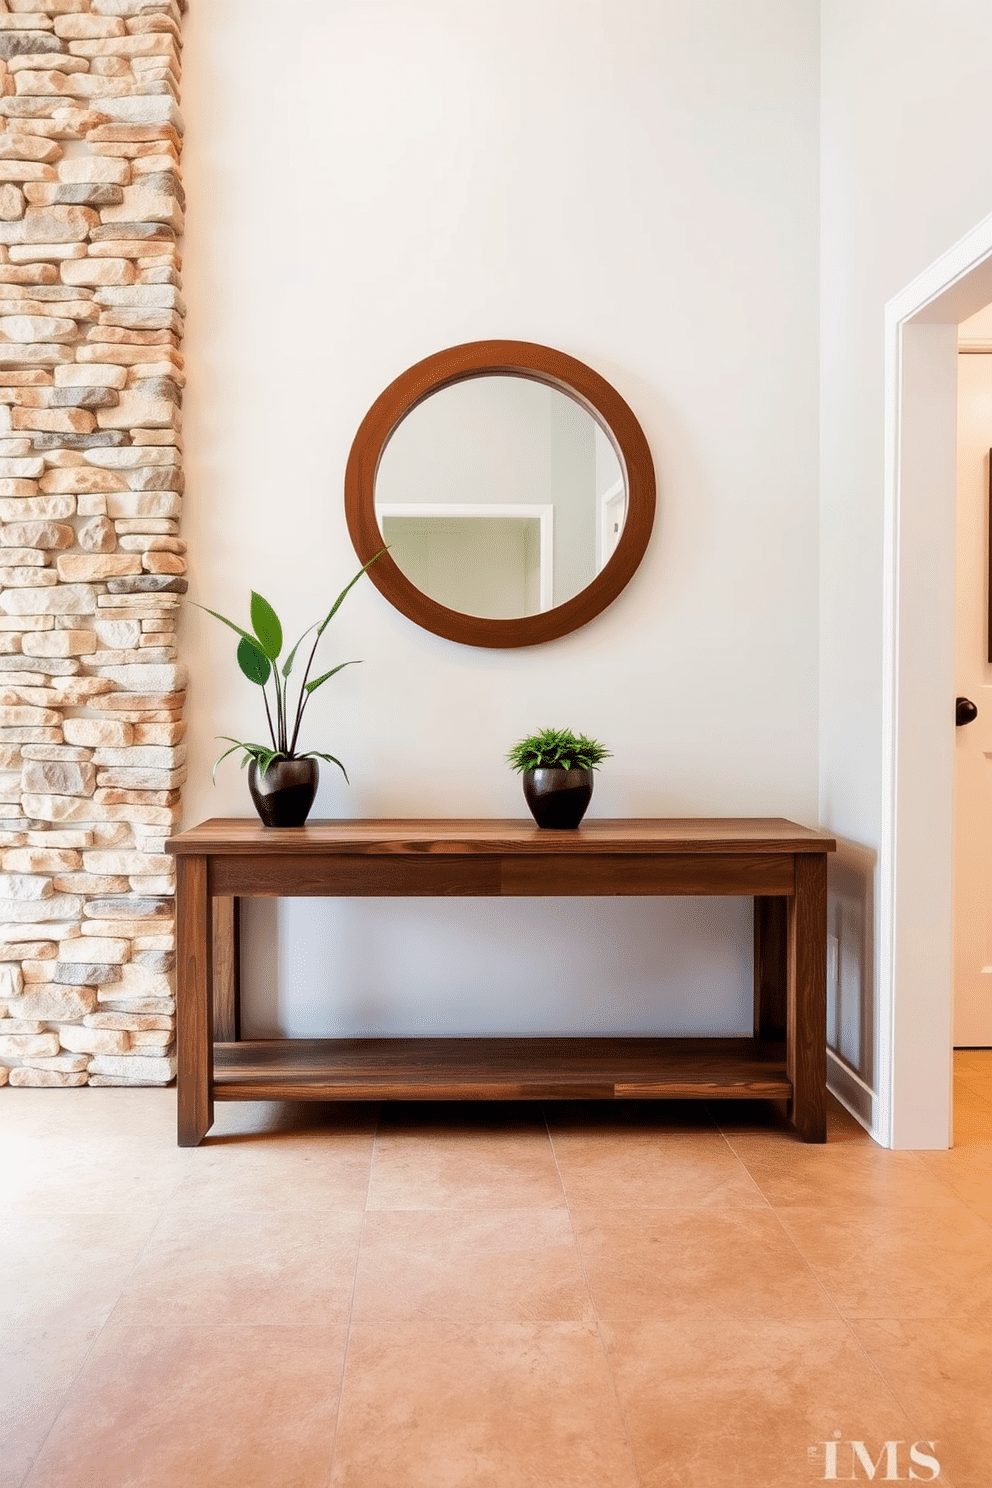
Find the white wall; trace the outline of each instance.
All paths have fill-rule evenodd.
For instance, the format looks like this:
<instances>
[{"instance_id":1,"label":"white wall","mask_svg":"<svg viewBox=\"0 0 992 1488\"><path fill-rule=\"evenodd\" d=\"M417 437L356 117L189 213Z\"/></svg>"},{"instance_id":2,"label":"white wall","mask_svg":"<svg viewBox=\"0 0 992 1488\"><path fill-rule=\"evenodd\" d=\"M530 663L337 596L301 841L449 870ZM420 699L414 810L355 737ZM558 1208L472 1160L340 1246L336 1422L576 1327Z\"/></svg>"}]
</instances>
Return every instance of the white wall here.
<instances>
[{"instance_id":1,"label":"white wall","mask_svg":"<svg viewBox=\"0 0 992 1488\"><path fill-rule=\"evenodd\" d=\"M836 927L861 902L847 957L842 953L841 1003L859 1006L858 1024L864 1031L855 1068L874 1085L879 1037L877 945L861 931L875 922L876 866L882 828L882 712L884 373L884 304L992 208L992 157L988 149L988 99L992 76L992 10L984 0L872 0L825 0L822 16L821 582L823 599L821 695L821 820L843 838L830 917ZM947 1127L937 1102L929 1108L914 1077L919 1122L904 1125L901 1145L941 1145ZM950 594L934 593L928 644L949 635ZM949 802L939 807L944 825L920 843L921 862L949 841ZM932 1050L935 1030L946 1021L936 1008L931 1030L921 1018L914 1042ZM944 547L949 524L943 518L928 540L931 562ZM930 1059L936 1085L946 1081L939 1048ZM914 538L925 565L928 537L921 529ZM863 1109L878 1121L879 1107L866 1099ZM943 928L947 905L932 906ZM949 696L946 728L952 728Z\"/></svg>"},{"instance_id":2,"label":"white wall","mask_svg":"<svg viewBox=\"0 0 992 1488\"><path fill-rule=\"evenodd\" d=\"M634 407L654 453L661 493L656 531L638 575L608 612L578 634L516 653L463 649L414 628L367 585L352 595L329 635L328 660L364 657L315 697L306 742L341 755L353 784L324 772L316 815L523 815L519 784L502 761L512 740L542 724L568 725L604 739L616 756L598 774L593 814L777 814L817 821L817 632L818 8L813 0L698 0L650 5L601 0L507 0L496 6L453 0L299 0L289 16L269 0L192 0L185 33L188 516L192 598L244 617L249 586L261 588L296 631L318 616L356 566L342 511L342 474L353 433L374 396L407 365L449 343L500 336L547 342L596 367ZM580 920L595 957L561 952L577 907L420 903L287 908L277 925L280 990L253 989L256 1026L288 1029L518 1027L583 1027L726 1031L748 1028L749 905L735 902L599 903ZM230 761L210 787L215 734L259 736L258 699L235 670L230 635L190 607L182 634L191 673L187 821L249 810L243 777ZM272 927L256 914L251 946L272 952ZM436 965L459 965L460 985L437 990ZM371 936L395 949L367 968ZM602 949L629 942L621 967Z\"/></svg>"}]
</instances>

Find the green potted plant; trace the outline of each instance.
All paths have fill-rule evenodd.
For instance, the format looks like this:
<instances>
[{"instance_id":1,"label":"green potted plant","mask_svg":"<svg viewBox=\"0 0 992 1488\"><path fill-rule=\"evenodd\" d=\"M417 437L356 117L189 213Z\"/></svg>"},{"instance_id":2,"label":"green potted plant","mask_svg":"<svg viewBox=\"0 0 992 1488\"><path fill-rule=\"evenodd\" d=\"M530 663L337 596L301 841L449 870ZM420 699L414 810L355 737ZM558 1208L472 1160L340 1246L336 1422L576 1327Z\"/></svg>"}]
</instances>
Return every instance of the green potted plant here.
<instances>
[{"instance_id":1,"label":"green potted plant","mask_svg":"<svg viewBox=\"0 0 992 1488\"><path fill-rule=\"evenodd\" d=\"M215 611L198 605L240 635L236 658L243 675L261 688L269 733L268 743L254 743L223 736L231 745L218 757L213 770L229 755L242 750L242 769L247 765L249 791L262 823L268 827L294 827L304 825L315 797L319 776L318 758L336 764L348 780L342 761L321 750L298 750L300 730L307 703L314 692L352 662L342 662L312 679L310 674L320 640L350 590L372 564L365 565L343 589L322 621L310 625L292 648L280 669L278 664L283 648L283 627L272 605L256 591L250 591L251 632ZM290 679L300 648L312 631L315 635L298 690L295 706L290 699ZM273 694L270 702L268 687L271 680Z\"/></svg>"},{"instance_id":2,"label":"green potted plant","mask_svg":"<svg viewBox=\"0 0 992 1488\"><path fill-rule=\"evenodd\" d=\"M568 730L545 728L517 742L507 754L507 759L513 769L522 774L524 797L539 827L565 829L577 828L592 798L593 772L605 758L611 757L610 751L597 741Z\"/></svg>"}]
</instances>

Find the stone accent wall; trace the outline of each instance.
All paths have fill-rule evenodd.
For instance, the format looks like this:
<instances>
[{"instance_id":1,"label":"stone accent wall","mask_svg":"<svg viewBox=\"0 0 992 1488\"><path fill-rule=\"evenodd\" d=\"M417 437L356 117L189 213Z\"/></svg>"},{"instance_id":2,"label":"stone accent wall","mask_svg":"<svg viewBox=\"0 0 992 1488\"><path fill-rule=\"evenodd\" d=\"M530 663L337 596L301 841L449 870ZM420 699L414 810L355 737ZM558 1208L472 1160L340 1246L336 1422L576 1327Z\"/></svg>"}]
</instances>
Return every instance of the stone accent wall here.
<instances>
[{"instance_id":1,"label":"stone accent wall","mask_svg":"<svg viewBox=\"0 0 992 1488\"><path fill-rule=\"evenodd\" d=\"M183 228L179 109L181 0L0 0L0 1085L166 1084L174 1075L174 876L162 846L178 817L184 762L185 669L178 664L174 632L186 566L178 522L183 487L180 436L182 302L177 238Z\"/></svg>"}]
</instances>

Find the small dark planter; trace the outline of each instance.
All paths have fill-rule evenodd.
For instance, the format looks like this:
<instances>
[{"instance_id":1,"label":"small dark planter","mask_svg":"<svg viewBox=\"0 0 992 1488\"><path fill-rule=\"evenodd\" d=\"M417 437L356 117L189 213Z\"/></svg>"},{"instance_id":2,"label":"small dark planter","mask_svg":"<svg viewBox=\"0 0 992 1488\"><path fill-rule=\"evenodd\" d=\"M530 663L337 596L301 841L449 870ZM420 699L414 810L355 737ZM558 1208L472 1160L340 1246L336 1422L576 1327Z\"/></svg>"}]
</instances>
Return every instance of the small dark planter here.
<instances>
[{"instance_id":1,"label":"small dark planter","mask_svg":"<svg viewBox=\"0 0 992 1488\"><path fill-rule=\"evenodd\" d=\"M594 773L592 769L537 768L523 771L523 790L527 804L539 827L558 829L577 829L592 797Z\"/></svg>"},{"instance_id":2,"label":"small dark planter","mask_svg":"<svg viewBox=\"0 0 992 1488\"><path fill-rule=\"evenodd\" d=\"M253 802L263 824L267 827L296 827L304 825L314 801L319 777L318 763L314 758L275 760L263 774L255 760L251 760L248 767L248 783Z\"/></svg>"}]
</instances>

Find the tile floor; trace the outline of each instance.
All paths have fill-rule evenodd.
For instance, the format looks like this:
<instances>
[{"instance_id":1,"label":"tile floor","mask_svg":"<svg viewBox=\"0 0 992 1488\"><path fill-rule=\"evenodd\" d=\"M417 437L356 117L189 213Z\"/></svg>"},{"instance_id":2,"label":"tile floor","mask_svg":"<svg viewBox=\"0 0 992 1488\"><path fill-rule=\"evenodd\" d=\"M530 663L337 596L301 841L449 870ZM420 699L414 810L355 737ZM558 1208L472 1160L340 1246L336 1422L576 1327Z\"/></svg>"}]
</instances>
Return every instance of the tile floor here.
<instances>
[{"instance_id":1,"label":"tile floor","mask_svg":"<svg viewBox=\"0 0 992 1488\"><path fill-rule=\"evenodd\" d=\"M488 1488L795 1488L826 1480L832 1448L840 1480L907 1480L916 1443L915 1479L972 1488L992 1483L992 1052L956 1055L957 1147L942 1153L883 1152L834 1104L826 1147L800 1146L768 1106L218 1106L216 1127L200 1150L174 1146L174 1090L3 1091L1 1098L0 1296L4 1315L2 1488Z\"/></svg>"}]
</instances>

